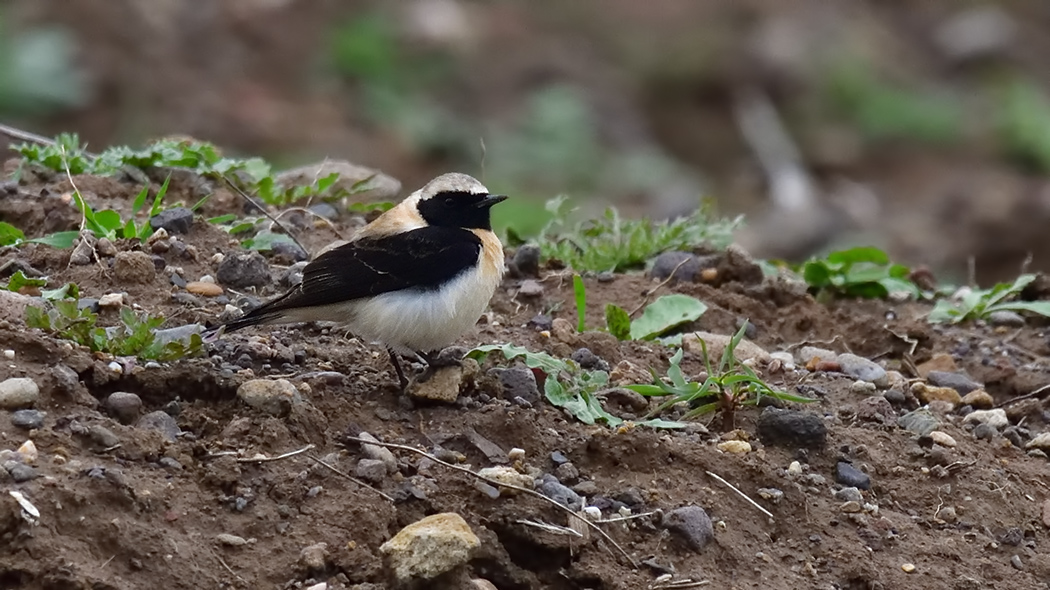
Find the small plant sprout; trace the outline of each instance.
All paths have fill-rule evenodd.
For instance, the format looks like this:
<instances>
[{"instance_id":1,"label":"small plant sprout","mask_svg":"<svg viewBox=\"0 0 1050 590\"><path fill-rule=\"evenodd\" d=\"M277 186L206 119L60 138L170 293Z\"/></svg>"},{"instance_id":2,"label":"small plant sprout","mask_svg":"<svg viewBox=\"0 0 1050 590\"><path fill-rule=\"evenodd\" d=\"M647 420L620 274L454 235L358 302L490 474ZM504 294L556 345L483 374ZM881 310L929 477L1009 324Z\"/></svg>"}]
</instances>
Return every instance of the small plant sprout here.
<instances>
[{"instance_id":1,"label":"small plant sprout","mask_svg":"<svg viewBox=\"0 0 1050 590\"><path fill-rule=\"evenodd\" d=\"M574 296L577 313L577 332L584 332L586 329L586 300L587 302L586 287L582 278L579 274L574 274L573 278Z\"/></svg>"},{"instance_id":2,"label":"small plant sprout","mask_svg":"<svg viewBox=\"0 0 1050 590\"><path fill-rule=\"evenodd\" d=\"M565 410L585 424L601 422L613 427L624 425L624 420L606 411L601 404L599 392L608 388L609 376L605 371L596 370L590 371L581 369L578 364L571 360L557 358L542 352L532 352L523 347L508 344L480 346L468 352L466 356L480 361L493 352L501 352L505 360L520 359L542 379L541 384L545 398L552 404ZM682 428L685 424L656 418L632 423L636 426L647 426L655 428Z\"/></svg>"},{"instance_id":3,"label":"small plant sprout","mask_svg":"<svg viewBox=\"0 0 1050 590\"><path fill-rule=\"evenodd\" d=\"M646 307L639 318L632 321L629 313L614 304L606 304L606 321L610 332L620 340L653 340L686 323L696 321L707 309L706 304L695 298L680 293L662 296Z\"/></svg>"},{"instance_id":4,"label":"small plant sprout","mask_svg":"<svg viewBox=\"0 0 1050 590\"><path fill-rule=\"evenodd\" d=\"M848 297L871 298L882 299L898 292L910 297L920 295L920 290L908 277L911 269L903 265L892 264L884 251L873 247L858 247L850 249L833 252L822 259L812 259L802 266L801 273L805 281L821 295L830 296L839 295Z\"/></svg>"},{"instance_id":5,"label":"small plant sprout","mask_svg":"<svg viewBox=\"0 0 1050 590\"><path fill-rule=\"evenodd\" d=\"M982 319L997 311L1028 312L1050 317L1050 301L1020 301L1016 300L1023 290L1037 278L1035 274L1023 274L1012 283L999 283L992 288L983 290L964 288L951 298L938 300L927 319L932 323L950 323L955 324L974 319Z\"/></svg>"},{"instance_id":6,"label":"small plant sprout","mask_svg":"<svg viewBox=\"0 0 1050 590\"><path fill-rule=\"evenodd\" d=\"M652 370L653 384L630 385L626 388L646 396L670 397L648 415L649 418L659 415L675 404L686 403L692 408L683 416L688 419L716 412L721 412L723 430L728 431L734 428L736 410L741 407L758 405L764 396L787 402L808 403L816 400L786 393L775 389L760 378L752 368L741 362L735 356L735 349L743 338L747 325L746 321L725 347L717 367L712 366L704 341L700 341L706 376L701 383L691 382L686 379L680 366L684 351L680 349L671 357L666 379L661 378Z\"/></svg>"}]
</instances>

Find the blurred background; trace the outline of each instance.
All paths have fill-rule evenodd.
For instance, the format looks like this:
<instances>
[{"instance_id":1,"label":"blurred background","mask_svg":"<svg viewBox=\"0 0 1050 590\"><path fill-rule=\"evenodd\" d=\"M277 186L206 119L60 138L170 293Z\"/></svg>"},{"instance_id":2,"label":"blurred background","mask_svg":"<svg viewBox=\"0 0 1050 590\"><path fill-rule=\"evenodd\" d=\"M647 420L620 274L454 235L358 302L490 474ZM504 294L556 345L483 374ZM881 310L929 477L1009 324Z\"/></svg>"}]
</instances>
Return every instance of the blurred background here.
<instances>
[{"instance_id":1,"label":"blurred background","mask_svg":"<svg viewBox=\"0 0 1050 590\"><path fill-rule=\"evenodd\" d=\"M1030 254L1030 269L1050 270L1050 2L1043 0L1000 1L652 0L404 1L292 0L0 0L0 121L49 136L74 131L95 150L117 143L138 144L173 133L218 143L230 154L265 156L277 165L292 166L331 157L381 169L412 190L439 172L457 170L483 177L491 188L517 197L501 209L501 221L528 235L543 226L543 201L563 193L588 212L615 205L628 215L671 216L687 212L709 197L722 215L746 214L739 240L758 256L799 260L832 248L863 243L882 246L900 263L927 265L949 280L964 280L972 256L980 283L1015 277Z\"/></svg>"}]
</instances>

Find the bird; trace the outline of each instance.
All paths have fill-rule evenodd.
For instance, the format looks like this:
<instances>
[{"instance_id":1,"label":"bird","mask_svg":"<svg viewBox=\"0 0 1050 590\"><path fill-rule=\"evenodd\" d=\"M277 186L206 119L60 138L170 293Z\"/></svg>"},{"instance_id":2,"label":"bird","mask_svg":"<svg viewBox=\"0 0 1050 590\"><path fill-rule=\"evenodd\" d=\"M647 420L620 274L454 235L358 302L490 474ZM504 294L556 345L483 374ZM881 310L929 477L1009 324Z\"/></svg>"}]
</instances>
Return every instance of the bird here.
<instances>
[{"instance_id":1,"label":"bird","mask_svg":"<svg viewBox=\"0 0 1050 590\"><path fill-rule=\"evenodd\" d=\"M236 318L208 330L218 335L251 326L319 321L328 321L346 326L349 332L364 340L386 346L403 394L409 385L397 355L413 356L425 363L425 370L415 378L418 383L428 380L443 361L436 355L475 326L501 282L505 271L503 246L491 226L490 209L508 196L491 193L480 181L466 174L454 172L438 176L360 229L348 242L325 249L304 267L301 284Z\"/></svg>"}]
</instances>

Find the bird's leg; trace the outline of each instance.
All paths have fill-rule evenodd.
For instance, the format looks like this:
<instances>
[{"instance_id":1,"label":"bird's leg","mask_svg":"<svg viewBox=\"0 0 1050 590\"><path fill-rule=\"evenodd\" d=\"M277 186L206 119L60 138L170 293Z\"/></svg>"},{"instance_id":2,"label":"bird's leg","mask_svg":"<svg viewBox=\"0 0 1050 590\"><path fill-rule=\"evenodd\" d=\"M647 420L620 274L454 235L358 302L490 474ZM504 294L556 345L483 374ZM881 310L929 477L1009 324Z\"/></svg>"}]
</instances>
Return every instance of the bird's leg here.
<instances>
[{"instance_id":1,"label":"bird's leg","mask_svg":"<svg viewBox=\"0 0 1050 590\"><path fill-rule=\"evenodd\" d=\"M392 348L387 348L391 362L396 372L399 382L401 392L404 393L408 385L408 381L404 374L403 370L397 357L397 354Z\"/></svg>"},{"instance_id":2,"label":"bird's leg","mask_svg":"<svg viewBox=\"0 0 1050 590\"><path fill-rule=\"evenodd\" d=\"M415 380L421 383L426 381L431 377L437 369L445 367L461 365L461 361L453 357L445 356L441 356L440 351L432 352L416 352L417 356L426 366L425 370Z\"/></svg>"}]
</instances>

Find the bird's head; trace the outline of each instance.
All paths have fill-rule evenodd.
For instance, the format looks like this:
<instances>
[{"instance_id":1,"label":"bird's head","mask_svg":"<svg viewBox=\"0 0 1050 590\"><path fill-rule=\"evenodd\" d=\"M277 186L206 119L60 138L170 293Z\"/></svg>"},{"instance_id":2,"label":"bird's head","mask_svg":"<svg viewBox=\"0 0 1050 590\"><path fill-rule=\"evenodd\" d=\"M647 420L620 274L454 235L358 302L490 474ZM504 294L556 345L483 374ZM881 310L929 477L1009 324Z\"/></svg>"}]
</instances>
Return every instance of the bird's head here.
<instances>
[{"instance_id":1,"label":"bird's head","mask_svg":"<svg viewBox=\"0 0 1050 590\"><path fill-rule=\"evenodd\" d=\"M477 180L469 175L458 173L446 173L432 180L419 191L418 209L420 214L429 225L491 230L490 207L505 200L507 196L491 194L487 188Z\"/></svg>"}]
</instances>

